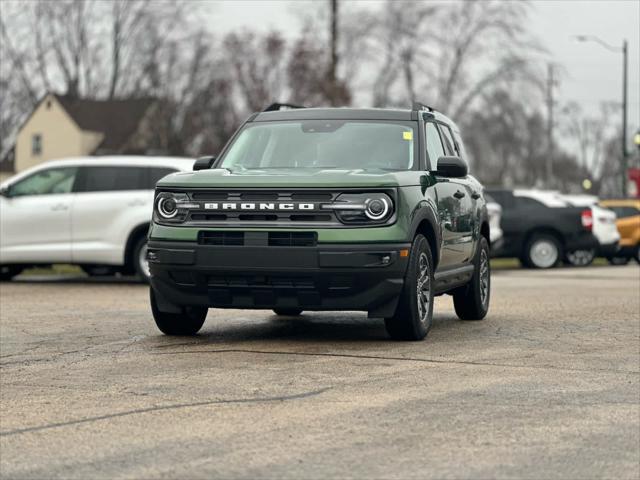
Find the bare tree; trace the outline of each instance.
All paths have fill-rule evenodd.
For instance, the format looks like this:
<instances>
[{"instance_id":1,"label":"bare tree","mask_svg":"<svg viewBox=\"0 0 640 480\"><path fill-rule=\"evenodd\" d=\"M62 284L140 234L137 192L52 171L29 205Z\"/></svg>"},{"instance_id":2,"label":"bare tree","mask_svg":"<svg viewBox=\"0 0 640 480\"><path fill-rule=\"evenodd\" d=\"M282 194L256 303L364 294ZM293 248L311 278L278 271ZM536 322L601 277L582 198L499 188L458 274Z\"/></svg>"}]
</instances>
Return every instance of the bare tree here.
<instances>
[{"instance_id":1,"label":"bare tree","mask_svg":"<svg viewBox=\"0 0 640 480\"><path fill-rule=\"evenodd\" d=\"M227 56L228 63L233 69L234 79L237 83L242 99L249 111L257 111L275 99L280 99L284 92L285 60L285 41L278 32L271 32L263 36L247 31L239 33L231 33L225 38L223 43Z\"/></svg>"}]
</instances>

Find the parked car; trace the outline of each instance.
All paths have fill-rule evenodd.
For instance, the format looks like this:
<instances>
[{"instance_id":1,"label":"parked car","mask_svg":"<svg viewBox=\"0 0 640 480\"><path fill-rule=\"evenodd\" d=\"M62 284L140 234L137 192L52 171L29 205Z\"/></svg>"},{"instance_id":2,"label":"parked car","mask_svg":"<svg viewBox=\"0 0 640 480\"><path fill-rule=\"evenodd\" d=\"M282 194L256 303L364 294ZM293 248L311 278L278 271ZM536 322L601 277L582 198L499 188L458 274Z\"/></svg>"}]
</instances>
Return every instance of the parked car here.
<instances>
[{"instance_id":1,"label":"parked car","mask_svg":"<svg viewBox=\"0 0 640 480\"><path fill-rule=\"evenodd\" d=\"M502 207L488 194L485 194L485 197L490 229L490 247L492 252L499 251L502 246L503 240L503 232L501 226Z\"/></svg>"},{"instance_id":2,"label":"parked car","mask_svg":"<svg viewBox=\"0 0 640 480\"><path fill-rule=\"evenodd\" d=\"M552 268L565 258L565 253L580 250L588 250L600 247L598 241L593 232L593 211L589 208L568 206L567 202L547 192L536 190L526 190L488 189L486 193L496 200L503 208L501 222L504 238L501 248L493 253L498 257L518 257L524 266L531 268Z\"/></svg>"},{"instance_id":3,"label":"parked car","mask_svg":"<svg viewBox=\"0 0 640 480\"><path fill-rule=\"evenodd\" d=\"M273 309L277 315L298 315L304 310L361 310L376 318L384 318L387 332L394 339L417 340L424 338L432 325L434 295L451 293L457 315L464 320L482 320L488 312L490 292L489 227L482 185L469 174L459 127L446 116L418 104L407 110L327 108L261 112L253 115L236 132L219 157L198 159L193 174L173 174L158 182L148 255L151 272L151 309L158 328L169 336L195 334L203 325L209 308Z\"/></svg>"},{"instance_id":4,"label":"parked car","mask_svg":"<svg viewBox=\"0 0 640 480\"><path fill-rule=\"evenodd\" d=\"M616 226L616 213L612 210L598 205L598 197L590 195L562 195L558 194L558 198L565 201L570 205L577 207L590 207L592 214L592 219L593 225L592 230L599 243L598 247L590 249L582 249L565 252L565 263L576 266L586 266L592 263L596 256L610 258L616 255L619 249L620 235Z\"/></svg>"},{"instance_id":5,"label":"parked car","mask_svg":"<svg viewBox=\"0 0 640 480\"><path fill-rule=\"evenodd\" d=\"M146 239L153 207L153 190L157 181L166 175L192 169L193 160L181 158L147 157L126 156L122 157L87 157L50 161L25 171L0 184L0 279L9 280L27 267L62 263L79 265L89 274L102 274L120 271L130 274L135 273L147 280L149 273L146 258Z\"/></svg>"},{"instance_id":6,"label":"parked car","mask_svg":"<svg viewBox=\"0 0 640 480\"><path fill-rule=\"evenodd\" d=\"M640 199L620 199L618 200L604 200L600 202L600 205L614 211L617 216L617 228L621 236L620 245L620 250L614 255L608 258L611 264L626 264L632 256L640 265Z\"/></svg>"}]
</instances>

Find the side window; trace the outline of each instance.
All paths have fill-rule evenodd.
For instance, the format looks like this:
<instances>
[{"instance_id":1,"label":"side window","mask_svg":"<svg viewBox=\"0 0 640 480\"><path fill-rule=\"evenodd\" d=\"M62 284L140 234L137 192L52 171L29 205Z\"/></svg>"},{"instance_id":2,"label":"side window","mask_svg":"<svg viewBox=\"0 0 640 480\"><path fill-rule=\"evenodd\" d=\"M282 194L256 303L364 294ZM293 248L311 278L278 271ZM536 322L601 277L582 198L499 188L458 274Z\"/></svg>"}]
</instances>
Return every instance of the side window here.
<instances>
[{"instance_id":1,"label":"side window","mask_svg":"<svg viewBox=\"0 0 640 480\"><path fill-rule=\"evenodd\" d=\"M436 168L437 159L445 155L445 153L439 133L435 124L431 122L427 122L425 126L426 136L427 150L428 158L431 164L432 168Z\"/></svg>"},{"instance_id":2,"label":"side window","mask_svg":"<svg viewBox=\"0 0 640 480\"><path fill-rule=\"evenodd\" d=\"M149 169L148 173L149 177L147 187L149 189L154 189L158 181L162 178L170 174L177 172L177 170L170 168L153 167Z\"/></svg>"},{"instance_id":3,"label":"side window","mask_svg":"<svg viewBox=\"0 0 640 480\"><path fill-rule=\"evenodd\" d=\"M32 156L38 156L42 154L42 135L40 134L33 134L32 139Z\"/></svg>"},{"instance_id":4,"label":"side window","mask_svg":"<svg viewBox=\"0 0 640 480\"><path fill-rule=\"evenodd\" d=\"M444 140L451 155L457 156L461 156L459 151L458 146L454 139L453 134L450 128L446 125L440 123L440 129L444 136Z\"/></svg>"},{"instance_id":5,"label":"side window","mask_svg":"<svg viewBox=\"0 0 640 480\"><path fill-rule=\"evenodd\" d=\"M84 192L123 191L132 190L144 190L149 189L147 179L146 168L142 167L133 167L97 166L95 167L83 167L81 176L82 176L78 191Z\"/></svg>"},{"instance_id":6,"label":"side window","mask_svg":"<svg viewBox=\"0 0 640 480\"><path fill-rule=\"evenodd\" d=\"M72 189L76 176L77 168L73 167L68 167L64 168L53 168L39 171L17 182L10 186L9 193L11 197L33 195L60 194L70 193Z\"/></svg>"}]
</instances>

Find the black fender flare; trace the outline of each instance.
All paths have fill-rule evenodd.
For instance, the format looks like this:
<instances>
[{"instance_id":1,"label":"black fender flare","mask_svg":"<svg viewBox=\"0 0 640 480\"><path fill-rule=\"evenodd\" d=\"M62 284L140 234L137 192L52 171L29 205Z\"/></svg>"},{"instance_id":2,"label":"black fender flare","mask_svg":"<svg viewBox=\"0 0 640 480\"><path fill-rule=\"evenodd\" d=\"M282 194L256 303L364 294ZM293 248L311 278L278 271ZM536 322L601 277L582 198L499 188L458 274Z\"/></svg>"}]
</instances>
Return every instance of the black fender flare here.
<instances>
[{"instance_id":1,"label":"black fender flare","mask_svg":"<svg viewBox=\"0 0 640 480\"><path fill-rule=\"evenodd\" d=\"M442 232L440 223L435 209L431 203L423 201L413 210L411 217L410 231L411 235L410 239L413 240L418 233L422 225L427 224L432 235L427 237L434 257L434 261L437 265L439 262L442 245Z\"/></svg>"}]
</instances>

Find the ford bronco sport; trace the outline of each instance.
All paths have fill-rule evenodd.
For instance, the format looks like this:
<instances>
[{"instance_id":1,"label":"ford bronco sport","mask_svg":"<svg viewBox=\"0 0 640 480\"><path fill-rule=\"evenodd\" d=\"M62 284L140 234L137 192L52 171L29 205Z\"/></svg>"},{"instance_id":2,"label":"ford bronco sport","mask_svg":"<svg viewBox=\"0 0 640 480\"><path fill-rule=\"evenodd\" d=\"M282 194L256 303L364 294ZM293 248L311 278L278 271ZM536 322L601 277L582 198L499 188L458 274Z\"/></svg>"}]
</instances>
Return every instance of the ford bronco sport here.
<instances>
[{"instance_id":1,"label":"ford bronco sport","mask_svg":"<svg viewBox=\"0 0 640 480\"><path fill-rule=\"evenodd\" d=\"M203 325L208 308L273 309L277 315L296 316L304 310L365 310L370 317L382 318L392 339L418 340L425 337L431 327L434 295L452 294L457 315L464 320L482 320L488 312L490 293L489 228L482 185L468 173L465 150L457 127L448 117L418 103L410 110L326 108L270 109L252 115L233 136L217 158L207 157L197 160L193 172L172 174L157 184L148 248L151 277L150 301L153 315L159 329L167 335L194 335Z\"/></svg>"}]
</instances>

